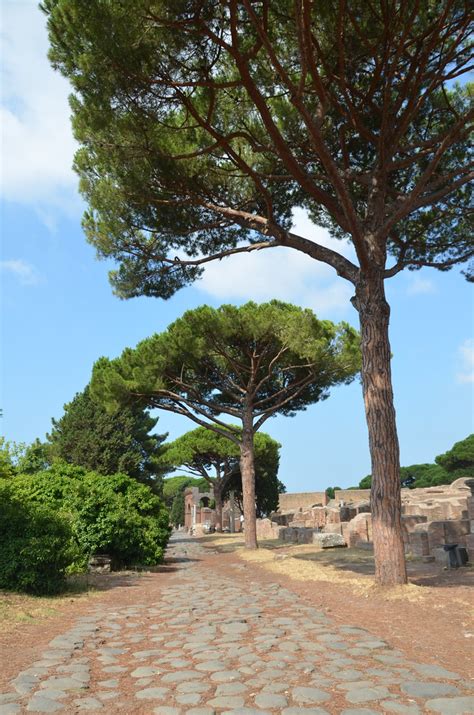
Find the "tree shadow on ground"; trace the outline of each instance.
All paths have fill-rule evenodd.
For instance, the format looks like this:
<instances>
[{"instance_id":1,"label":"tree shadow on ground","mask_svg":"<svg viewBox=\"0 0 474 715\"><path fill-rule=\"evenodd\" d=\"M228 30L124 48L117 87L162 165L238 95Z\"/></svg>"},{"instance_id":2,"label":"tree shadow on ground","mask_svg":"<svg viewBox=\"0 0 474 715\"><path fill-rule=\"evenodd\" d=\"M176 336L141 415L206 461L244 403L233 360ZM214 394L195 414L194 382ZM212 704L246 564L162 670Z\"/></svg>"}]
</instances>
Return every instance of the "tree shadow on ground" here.
<instances>
[{"instance_id":1,"label":"tree shadow on ground","mask_svg":"<svg viewBox=\"0 0 474 715\"><path fill-rule=\"evenodd\" d=\"M474 569L472 565L455 569L446 569L438 563L425 563L420 560L407 558L407 569L409 582L417 586L447 588L461 586L469 586L474 584ZM309 552L298 554L293 554L294 558L309 561L314 561L323 566L330 566L342 571L371 576L375 574L374 556L372 552L359 549L335 549L333 550Z\"/></svg>"}]
</instances>

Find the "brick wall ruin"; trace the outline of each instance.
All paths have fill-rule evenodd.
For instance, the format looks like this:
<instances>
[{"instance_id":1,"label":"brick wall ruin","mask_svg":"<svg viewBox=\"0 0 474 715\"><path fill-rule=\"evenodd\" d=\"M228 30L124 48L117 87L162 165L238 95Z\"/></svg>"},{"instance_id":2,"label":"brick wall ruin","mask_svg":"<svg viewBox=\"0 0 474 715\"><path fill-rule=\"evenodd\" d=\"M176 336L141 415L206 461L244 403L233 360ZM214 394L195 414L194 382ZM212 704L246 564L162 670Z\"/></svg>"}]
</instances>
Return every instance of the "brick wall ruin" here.
<instances>
[{"instance_id":1,"label":"brick wall ruin","mask_svg":"<svg viewBox=\"0 0 474 715\"><path fill-rule=\"evenodd\" d=\"M336 498L328 502L323 492L311 492L281 495L279 509L270 519L258 520L258 538L276 538L293 543L313 543L315 534L323 533L339 535L348 547L370 547L372 540L372 527L370 509L370 490L341 490L336 492ZM470 561L474 561L474 479L458 479L450 485L418 489L402 489L402 526L406 551L420 557L432 556L443 561L446 556L442 548L444 544L456 544L466 547Z\"/></svg>"}]
</instances>

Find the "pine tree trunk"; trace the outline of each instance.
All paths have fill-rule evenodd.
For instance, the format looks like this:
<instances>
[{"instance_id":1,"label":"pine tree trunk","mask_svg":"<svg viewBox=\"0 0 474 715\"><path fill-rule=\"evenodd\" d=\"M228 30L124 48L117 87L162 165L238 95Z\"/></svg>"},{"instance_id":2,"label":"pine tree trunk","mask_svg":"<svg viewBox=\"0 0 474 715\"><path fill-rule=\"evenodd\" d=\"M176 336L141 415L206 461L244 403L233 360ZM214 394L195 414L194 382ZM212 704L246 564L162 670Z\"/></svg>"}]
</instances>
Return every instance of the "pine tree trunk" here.
<instances>
[{"instance_id":1,"label":"pine tree trunk","mask_svg":"<svg viewBox=\"0 0 474 715\"><path fill-rule=\"evenodd\" d=\"M214 497L215 503L216 525L216 531L221 533L222 529L222 506L223 508L222 499L222 485L219 479L219 482L214 482L213 487Z\"/></svg>"},{"instance_id":2,"label":"pine tree trunk","mask_svg":"<svg viewBox=\"0 0 474 715\"><path fill-rule=\"evenodd\" d=\"M246 409L242 419L243 426L242 433L241 453L240 464L242 483L245 547L248 549L257 549L256 524L255 481L254 455L253 422L251 410Z\"/></svg>"},{"instance_id":3,"label":"pine tree trunk","mask_svg":"<svg viewBox=\"0 0 474 715\"><path fill-rule=\"evenodd\" d=\"M362 272L356 290L355 304L359 313L362 344L362 372L363 390L369 437L372 471L371 506L376 582L384 587L407 583L404 547L401 523L400 460L391 375L391 353L389 339L389 327L390 309L385 297L383 275L378 271L368 275Z\"/></svg>"}]
</instances>

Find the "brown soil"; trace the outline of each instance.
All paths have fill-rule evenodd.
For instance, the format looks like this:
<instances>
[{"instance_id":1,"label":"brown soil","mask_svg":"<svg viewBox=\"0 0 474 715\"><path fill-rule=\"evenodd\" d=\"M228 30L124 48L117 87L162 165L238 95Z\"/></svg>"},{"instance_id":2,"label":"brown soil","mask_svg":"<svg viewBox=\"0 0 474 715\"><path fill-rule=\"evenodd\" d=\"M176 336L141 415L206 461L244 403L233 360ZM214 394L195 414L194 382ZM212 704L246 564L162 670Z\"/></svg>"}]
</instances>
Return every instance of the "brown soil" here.
<instances>
[{"instance_id":1,"label":"brown soil","mask_svg":"<svg viewBox=\"0 0 474 715\"><path fill-rule=\"evenodd\" d=\"M319 609L326 611L335 622L364 627L407 655L407 659L440 665L468 677L472 676L472 663L474 630L469 612L470 592L467 583L472 576L472 571L435 573L431 565L420 565L419 574L411 564L412 579L428 582L429 586L411 586L394 594L374 589L371 576L352 571L350 579L307 580L304 573L298 571L300 560L290 558L275 560L275 553L260 549L264 560L252 561L230 540L233 551L225 547L226 556L210 550L201 563L233 578L278 582ZM170 573L175 571L173 564L169 563L151 574L112 574L94 579L95 592L50 601L50 608L40 609L33 622L8 619L0 627L0 690L5 690L9 681L38 658L51 639L70 628L79 617L101 604L106 608L113 605L118 608L136 603L156 602L160 590L167 585ZM10 609L25 609L23 598L0 593L0 600L10 599ZM220 542L206 536L200 543L220 550ZM349 564L346 559L335 571L347 573ZM329 573L335 566L326 564ZM277 567L277 571L269 570L269 566Z\"/></svg>"}]
</instances>

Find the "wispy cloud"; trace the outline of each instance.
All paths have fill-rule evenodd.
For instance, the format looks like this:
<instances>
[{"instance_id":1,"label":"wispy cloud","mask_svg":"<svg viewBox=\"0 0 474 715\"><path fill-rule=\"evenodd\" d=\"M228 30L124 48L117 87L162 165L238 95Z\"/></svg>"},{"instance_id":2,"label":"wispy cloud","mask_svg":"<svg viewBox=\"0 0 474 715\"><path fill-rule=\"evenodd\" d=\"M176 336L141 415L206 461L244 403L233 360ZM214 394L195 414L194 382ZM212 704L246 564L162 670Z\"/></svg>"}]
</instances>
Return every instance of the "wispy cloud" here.
<instances>
[{"instance_id":1,"label":"wispy cloud","mask_svg":"<svg viewBox=\"0 0 474 715\"><path fill-rule=\"evenodd\" d=\"M274 298L295 303L303 307L309 307L322 316L352 312L350 298L353 292L350 285L336 275L333 269L293 249L275 248L247 254L241 254L207 265L202 280L195 285L199 290L221 300L246 300L265 301ZM325 229L313 225L303 211L297 210L294 215L294 230L301 235L338 251L351 259L352 250L349 244L333 239Z\"/></svg>"},{"instance_id":2,"label":"wispy cloud","mask_svg":"<svg viewBox=\"0 0 474 715\"><path fill-rule=\"evenodd\" d=\"M35 3L6 2L2 7L3 28L2 33L2 69L1 73L2 99L0 111L3 151L1 178L1 195L8 200L41 208L53 206L66 212L77 211L79 204L76 188L77 178L71 168L75 147L69 120L70 111L68 103L69 86L65 79L51 69L47 57L48 43L44 17Z\"/></svg>"},{"instance_id":3,"label":"wispy cloud","mask_svg":"<svg viewBox=\"0 0 474 715\"><path fill-rule=\"evenodd\" d=\"M35 285L39 283L41 279L38 271L33 265L26 262L21 259L14 259L10 260L6 260L0 261L0 267L1 271L13 275L23 285Z\"/></svg>"},{"instance_id":4,"label":"wispy cloud","mask_svg":"<svg viewBox=\"0 0 474 715\"><path fill-rule=\"evenodd\" d=\"M407 294L412 295L431 294L437 291L434 284L431 280L417 276L418 277L412 278L407 288Z\"/></svg>"},{"instance_id":5,"label":"wispy cloud","mask_svg":"<svg viewBox=\"0 0 474 715\"><path fill-rule=\"evenodd\" d=\"M460 368L457 377L458 382L463 383L474 383L474 339L467 339L459 348L458 355L460 363Z\"/></svg>"}]
</instances>

